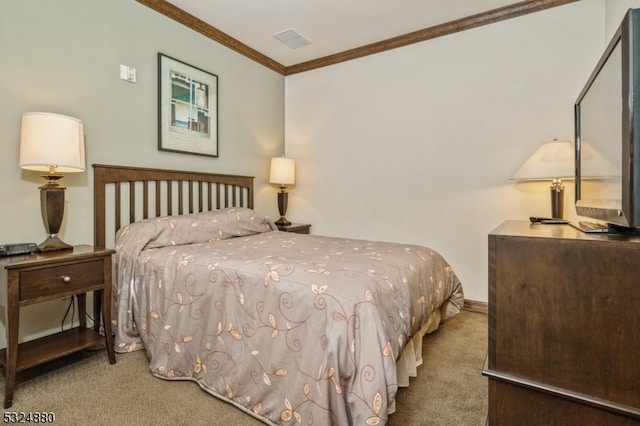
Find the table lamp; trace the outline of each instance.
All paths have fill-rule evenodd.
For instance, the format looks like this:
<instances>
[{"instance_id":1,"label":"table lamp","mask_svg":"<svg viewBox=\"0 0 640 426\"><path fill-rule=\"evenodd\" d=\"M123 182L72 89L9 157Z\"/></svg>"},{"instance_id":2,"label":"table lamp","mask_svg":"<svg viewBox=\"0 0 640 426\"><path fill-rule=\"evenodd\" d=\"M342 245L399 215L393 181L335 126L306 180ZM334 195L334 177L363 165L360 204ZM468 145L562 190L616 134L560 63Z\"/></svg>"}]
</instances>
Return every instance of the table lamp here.
<instances>
[{"instance_id":1,"label":"table lamp","mask_svg":"<svg viewBox=\"0 0 640 426\"><path fill-rule=\"evenodd\" d=\"M551 218L562 219L563 215L564 187L561 179L575 179L575 146L573 141L559 141L555 139L551 142L543 143L520 167L511 178L515 180L551 180ZM583 179L599 179L613 177L620 173L612 163L586 141L581 141Z\"/></svg>"},{"instance_id":2,"label":"table lamp","mask_svg":"<svg viewBox=\"0 0 640 426\"><path fill-rule=\"evenodd\" d=\"M276 157L271 159L270 172L270 183L280 185L280 191L278 194L278 205L279 211L281 218L274 223L279 227L289 226L292 223L285 218L288 200L288 194L286 191L286 186L295 184L295 160L287 158L283 157Z\"/></svg>"},{"instance_id":3,"label":"table lamp","mask_svg":"<svg viewBox=\"0 0 640 426\"><path fill-rule=\"evenodd\" d=\"M47 251L67 249L72 247L59 239L58 233L61 226L64 213L64 194L65 188L58 184L64 173L85 172L85 154L83 124L81 120L75 118L57 114L40 112L29 112L23 114L22 118L19 166L25 170L44 172L48 174L41 176L48 182L40 188L41 212L48 238L37 246L39 251Z\"/></svg>"},{"instance_id":4,"label":"table lamp","mask_svg":"<svg viewBox=\"0 0 640 426\"><path fill-rule=\"evenodd\" d=\"M544 143L527 159L513 175L510 179L517 180L549 180L552 182L550 187L551 203L551 218L558 219L563 219L564 186L562 184L562 179L575 178L575 151L573 142L569 141L559 141L555 138L553 141Z\"/></svg>"}]
</instances>

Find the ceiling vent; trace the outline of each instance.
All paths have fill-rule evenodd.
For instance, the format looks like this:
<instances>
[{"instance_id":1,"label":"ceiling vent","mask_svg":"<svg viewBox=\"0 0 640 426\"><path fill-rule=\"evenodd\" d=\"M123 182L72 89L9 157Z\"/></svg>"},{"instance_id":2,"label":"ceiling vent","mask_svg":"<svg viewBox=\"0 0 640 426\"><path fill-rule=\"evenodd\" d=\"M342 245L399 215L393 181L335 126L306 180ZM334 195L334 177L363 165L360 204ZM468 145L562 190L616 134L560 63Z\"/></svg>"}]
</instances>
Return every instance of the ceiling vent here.
<instances>
[{"instance_id":1,"label":"ceiling vent","mask_svg":"<svg viewBox=\"0 0 640 426\"><path fill-rule=\"evenodd\" d=\"M310 42L301 35L294 29L288 29L275 34L274 33L274 37L281 41L289 47L295 49L311 44Z\"/></svg>"}]
</instances>

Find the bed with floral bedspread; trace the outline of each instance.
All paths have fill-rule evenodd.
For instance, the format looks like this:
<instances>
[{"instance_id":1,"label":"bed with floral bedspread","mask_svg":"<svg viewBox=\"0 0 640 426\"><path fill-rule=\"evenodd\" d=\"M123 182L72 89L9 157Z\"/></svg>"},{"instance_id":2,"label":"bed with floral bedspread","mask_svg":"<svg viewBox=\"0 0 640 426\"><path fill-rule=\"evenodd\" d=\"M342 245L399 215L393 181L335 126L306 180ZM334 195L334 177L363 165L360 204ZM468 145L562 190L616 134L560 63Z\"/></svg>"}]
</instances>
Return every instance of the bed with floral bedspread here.
<instances>
[{"instance_id":1,"label":"bed with floral bedspread","mask_svg":"<svg viewBox=\"0 0 640 426\"><path fill-rule=\"evenodd\" d=\"M163 379L196 381L206 392L231 403L268 424L359 425L383 425L392 409L397 387L408 380L404 376L420 362L422 336L458 313L463 304L463 288L451 267L437 251L423 246L279 232L269 219L247 208L231 208L202 213L146 219L123 226L117 234L116 243L113 315L118 353L146 349L152 374Z\"/></svg>"}]
</instances>

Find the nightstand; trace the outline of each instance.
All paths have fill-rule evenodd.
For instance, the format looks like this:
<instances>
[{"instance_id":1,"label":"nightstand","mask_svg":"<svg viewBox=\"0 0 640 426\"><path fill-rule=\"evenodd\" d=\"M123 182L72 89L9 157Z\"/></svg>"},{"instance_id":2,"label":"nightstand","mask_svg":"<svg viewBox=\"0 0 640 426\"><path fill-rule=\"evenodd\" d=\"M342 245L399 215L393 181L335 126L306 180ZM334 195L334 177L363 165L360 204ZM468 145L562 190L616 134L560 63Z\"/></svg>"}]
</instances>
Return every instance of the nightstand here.
<instances>
[{"instance_id":1,"label":"nightstand","mask_svg":"<svg viewBox=\"0 0 640 426\"><path fill-rule=\"evenodd\" d=\"M292 224L285 226L277 226L280 231L297 233L302 234L309 234L311 225L309 224L304 224L292 223Z\"/></svg>"},{"instance_id":2,"label":"nightstand","mask_svg":"<svg viewBox=\"0 0 640 426\"><path fill-rule=\"evenodd\" d=\"M0 351L0 365L5 367L6 384L5 388L4 409L11 407L16 383L17 372L43 363L105 342L110 364L116 363L111 330L111 289L112 267L111 256L115 250L83 245L74 246L72 250L53 251L0 258L0 299L0 303L4 308L4 324L6 328L7 348ZM73 296L78 299L79 326L24 343L18 344L20 307ZM96 323L93 328L87 328L86 319L86 292L102 293L102 312L104 337L99 332L100 313L94 313Z\"/></svg>"}]
</instances>

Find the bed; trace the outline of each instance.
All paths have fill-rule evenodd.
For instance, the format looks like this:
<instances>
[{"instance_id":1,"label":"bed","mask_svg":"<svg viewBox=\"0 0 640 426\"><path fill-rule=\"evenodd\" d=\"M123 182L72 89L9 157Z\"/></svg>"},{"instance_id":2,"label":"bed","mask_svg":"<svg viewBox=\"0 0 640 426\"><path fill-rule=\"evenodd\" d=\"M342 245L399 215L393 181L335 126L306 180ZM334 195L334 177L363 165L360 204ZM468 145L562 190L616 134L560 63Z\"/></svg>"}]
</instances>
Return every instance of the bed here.
<instances>
[{"instance_id":1,"label":"bed","mask_svg":"<svg viewBox=\"0 0 640 426\"><path fill-rule=\"evenodd\" d=\"M423 246L279 232L271 220L253 209L253 177L94 164L95 245L114 247L113 327L115 331L115 350L120 353L145 349L153 376L169 380L193 380L206 391L268 424L384 425L393 409L398 386L407 386L421 360L423 337L457 314L463 305L463 289L453 269L437 251Z\"/></svg>"}]
</instances>

